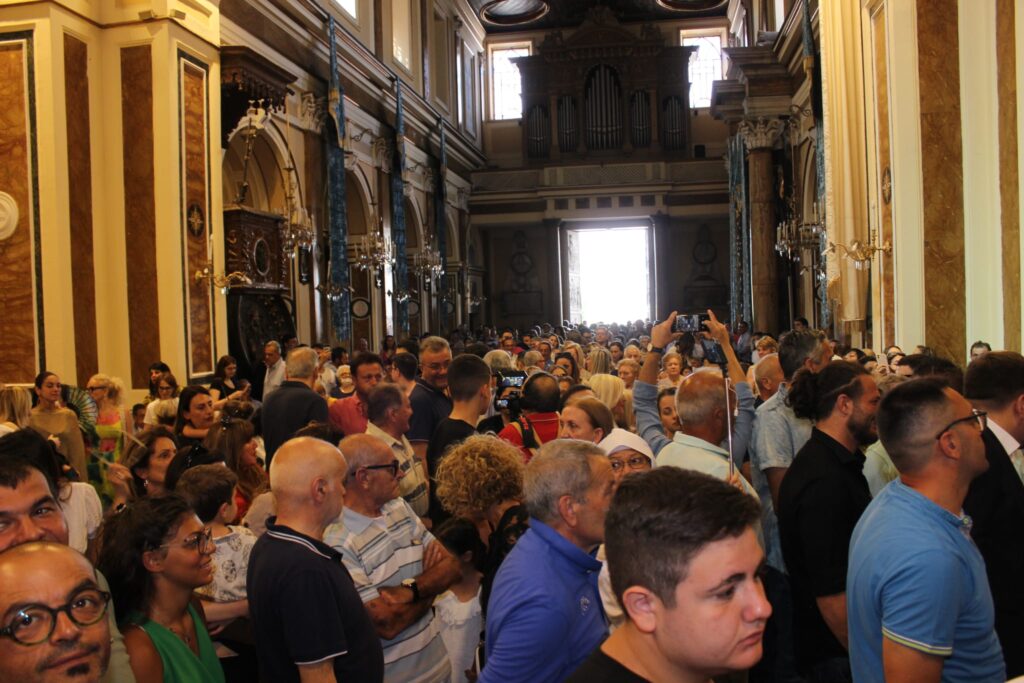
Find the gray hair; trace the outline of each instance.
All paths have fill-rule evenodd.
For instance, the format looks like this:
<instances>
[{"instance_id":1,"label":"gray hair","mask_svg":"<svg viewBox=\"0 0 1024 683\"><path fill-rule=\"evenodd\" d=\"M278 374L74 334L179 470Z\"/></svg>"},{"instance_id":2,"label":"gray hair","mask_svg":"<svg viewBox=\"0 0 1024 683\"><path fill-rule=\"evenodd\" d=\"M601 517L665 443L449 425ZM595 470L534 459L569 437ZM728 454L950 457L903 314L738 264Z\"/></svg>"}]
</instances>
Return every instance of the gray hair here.
<instances>
[{"instance_id":1,"label":"gray hair","mask_svg":"<svg viewBox=\"0 0 1024 683\"><path fill-rule=\"evenodd\" d=\"M539 364L543 362L543 356L539 351L531 350L525 353L523 357L523 363L524 367L538 366Z\"/></svg>"},{"instance_id":2,"label":"gray hair","mask_svg":"<svg viewBox=\"0 0 1024 683\"><path fill-rule=\"evenodd\" d=\"M530 515L545 523L550 523L558 518L558 500L567 495L578 501L583 501L592 482L591 458L605 457L604 451L595 444L579 440L567 439L558 439L542 445L538 455L531 459L524 471L524 501Z\"/></svg>"},{"instance_id":3,"label":"gray hair","mask_svg":"<svg viewBox=\"0 0 1024 683\"><path fill-rule=\"evenodd\" d=\"M369 421L376 425L386 417L387 411L401 408L403 404L404 393L396 384L382 383L372 389L367 399L366 409Z\"/></svg>"},{"instance_id":4,"label":"gray hair","mask_svg":"<svg viewBox=\"0 0 1024 683\"><path fill-rule=\"evenodd\" d=\"M319 362L319 358L316 350L308 347L300 347L290 351L287 357L285 366L286 376L290 379L309 379L313 377Z\"/></svg>"},{"instance_id":5,"label":"gray hair","mask_svg":"<svg viewBox=\"0 0 1024 683\"><path fill-rule=\"evenodd\" d=\"M420 353L437 353L443 351L450 351L450 346L447 340L438 336L429 336L420 341Z\"/></svg>"},{"instance_id":6,"label":"gray hair","mask_svg":"<svg viewBox=\"0 0 1024 683\"><path fill-rule=\"evenodd\" d=\"M264 350L268 346L273 346L278 354L282 353L282 348L280 343L275 340L269 340L264 345Z\"/></svg>"},{"instance_id":7,"label":"gray hair","mask_svg":"<svg viewBox=\"0 0 1024 683\"><path fill-rule=\"evenodd\" d=\"M714 410L726 406L726 399L724 382L716 384L710 387L699 387L701 391L694 391L697 387L683 387L685 377L675 396L676 409L678 418L681 425L692 425L701 423L710 418ZM721 375L719 368L708 367L698 369L693 375L717 374Z\"/></svg>"},{"instance_id":8,"label":"gray hair","mask_svg":"<svg viewBox=\"0 0 1024 683\"><path fill-rule=\"evenodd\" d=\"M500 349L495 349L486 353L483 358L484 362L488 365L492 372L498 369L513 369L512 359L508 353Z\"/></svg>"}]
</instances>

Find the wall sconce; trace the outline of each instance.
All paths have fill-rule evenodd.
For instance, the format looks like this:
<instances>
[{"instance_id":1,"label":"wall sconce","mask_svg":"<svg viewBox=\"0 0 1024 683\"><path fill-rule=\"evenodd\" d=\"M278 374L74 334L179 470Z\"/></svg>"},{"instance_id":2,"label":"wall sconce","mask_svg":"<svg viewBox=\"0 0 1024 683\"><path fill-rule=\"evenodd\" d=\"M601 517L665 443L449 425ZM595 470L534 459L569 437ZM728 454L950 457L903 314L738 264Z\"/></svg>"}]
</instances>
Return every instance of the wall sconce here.
<instances>
[{"instance_id":1,"label":"wall sconce","mask_svg":"<svg viewBox=\"0 0 1024 683\"><path fill-rule=\"evenodd\" d=\"M869 268L876 252L892 254L892 243L888 240L878 246L875 230L872 230L867 244L855 239L849 246L843 244L829 243L827 252L841 251L844 256L852 261L856 270L864 270Z\"/></svg>"},{"instance_id":2,"label":"wall sconce","mask_svg":"<svg viewBox=\"0 0 1024 683\"><path fill-rule=\"evenodd\" d=\"M198 283L205 279L209 280L211 285L220 289L221 293L226 295L232 286L241 285L251 285L253 280L239 270L226 275L214 273L214 268L212 260L201 270L197 270L194 275L194 281Z\"/></svg>"}]
</instances>

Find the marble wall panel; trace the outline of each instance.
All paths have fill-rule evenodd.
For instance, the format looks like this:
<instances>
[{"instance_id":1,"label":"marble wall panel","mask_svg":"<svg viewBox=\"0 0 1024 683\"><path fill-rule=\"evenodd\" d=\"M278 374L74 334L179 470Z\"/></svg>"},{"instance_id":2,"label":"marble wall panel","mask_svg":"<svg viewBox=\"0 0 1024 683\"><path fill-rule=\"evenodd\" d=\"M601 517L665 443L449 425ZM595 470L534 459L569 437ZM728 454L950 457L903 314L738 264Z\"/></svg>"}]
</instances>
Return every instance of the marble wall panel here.
<instances>
[{"instance_id":1,"label":"marble wall panel","mask_svg":"<svg viewBox=\"0 0 1024 683\"><path fill-rule=\"evenodd\" d=\"M878 147L877 152L877 176L880 187L880 243L893 243L893 215L891 194L894 183L891 174L892 163L890 134L888 84L888 53L886 47L887 24L884 11L878 11L872 18L872 29L874 37L874 48L873 63L875 74L876 131ZM876 339L875 347L883 348L895 343L895 309L893 257L891 253L880 253L880 260L882 316L881 325L876 321L876 331L881 333L881 343Z\"/></svg>"},{"instance_id":2,"label":"marble wall panel","mask_svg":"<svg viewBox=\"0 0 1024 683\"><path fill-rule=\"evenodd\" d=\"M1021 283L1019 189L1017 119L1015 9L1015 0L997 0L996 40L999 137L999 153L1002 247L1004 335L1003 348L1021 352Z\"/></svg>"},{"instance_id":3,"label":"marble wall panel","mask_svg":"<svg viewBox=\"0 0 1024 683\"><path fill-rule=\"evenodd\" d=\"M210 260L209 235L210 230L207 173L208 166L207 71L205 65L199 65L181 56L182 126L183 180L184 184L183 231L186 248L186 264L184 276L188 291L186 316L188 331L190 363L189 375L211 373L214 368L212 299L211 283L207 280L196 281L193 274L206 268Z\"/></svg>"},{"instance_id":4,"label":"marble wall panel","mask_svg":"<svg viewBox=\"0 0 1024 683\"><path fill-rule=\"evenodd\" d=\"M64 61L69 193L68 203L74 304L73 315L77 381L80 386L85 386L89 378L99 370L98 365L93 223L92 217L90 121L89 110L88 45L69 34L64 34Z\"/></svg>"},{"instance_id":5,"label":"marble wall panel","mask_svg":"<svg viewBox=\"0 0 1024 683\"><path fill-rule=\"evenodd\" d=\"M156 237L152 57L150 45L121 48L121 82L123 175L125 206L125 225L130 354L131 358L131 387L143 390L149 386L149 365L160 359L160 339Z\"/></svg>"},{"instance_id":6,"label":"marble wall panel","mask_svg":"<svg viewBox=\"0 0 1024 683\"><path fill-rule=\"evenodd\" d=\"M0 109L0 194L3 203L0 214L0 235L12 229L4 220L11 216L10 201L16 208L18 217L10 235L0 241L0 309L3 313L3 332L5 351L0 356L0 382L31 382L37 372L36 345L37 318L34 293L33 204L34 193L31 154L30 107L32 106L28 74L30 67L30 39L26 37L0 34L0 100L5 104Z\"/></svg>"},{"instance_id":7,"label":"marble wall panel","mask_svg":"<svg viewBox=\"0 0 1024 683\"><path fill-rule=\"evenodd\" d=\"M937 354L954 359L966 358L966 312L962 143L959 68L958 8L956 0L917 0L918 57L920 92L925 290L925 344L934 348Z\"/></svg>"}]
</instances>

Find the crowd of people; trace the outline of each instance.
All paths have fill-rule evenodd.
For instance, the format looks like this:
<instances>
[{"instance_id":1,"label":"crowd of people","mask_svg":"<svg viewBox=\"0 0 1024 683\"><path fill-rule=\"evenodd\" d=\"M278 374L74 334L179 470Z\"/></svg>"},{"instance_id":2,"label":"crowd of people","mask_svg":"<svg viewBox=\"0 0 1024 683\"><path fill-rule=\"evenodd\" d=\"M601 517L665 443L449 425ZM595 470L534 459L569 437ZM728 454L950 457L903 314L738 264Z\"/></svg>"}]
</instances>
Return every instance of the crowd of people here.
<instances>
[{"instance_id":1,"label":"crowd of people","mask_svg":"<svg viewBox=\"0 0 1024 683\"><path fill-rule=\"evenodd\" d=\"M43 371L32 388L0 386L0 681L223 683L299 681L541 683L761 681L787 683L902 682L1001 683L1024 672L1024 356L976 342L966 368L923 347L872 352L843 346L798 318L777 340L738 321L730 327L708 314L606 325L538 325L526 331L488 328L398 342L389 334L378 354L361 338L354 349L268 340L261 369L244 379L230 355L220 358L211 382L181 386L166 363L153 363L146 400L127 407L121 380L98 373L80 390Z\"/></svg>"}]
</instances>

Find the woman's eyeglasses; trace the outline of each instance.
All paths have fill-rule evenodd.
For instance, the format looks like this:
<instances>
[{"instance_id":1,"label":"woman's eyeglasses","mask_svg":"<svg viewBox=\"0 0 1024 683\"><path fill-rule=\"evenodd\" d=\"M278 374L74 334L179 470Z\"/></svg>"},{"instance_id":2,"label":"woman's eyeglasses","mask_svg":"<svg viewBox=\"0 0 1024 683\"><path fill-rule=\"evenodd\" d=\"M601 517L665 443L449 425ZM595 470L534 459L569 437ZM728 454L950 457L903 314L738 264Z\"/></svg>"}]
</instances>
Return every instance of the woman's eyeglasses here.
<instances>
[{"instance_id":1,"label":"woman's eyeglasses","mask_svg":"<svg viewBox=\"0 0 1024 683\"><path fill-rule=\"evenodd\" d=\"M187 537L182 542L173 542L156 546L161 549L179 546L187 550L198 552L203 552L213 546L212 529L207 527Z\"/></svg>"},{"instance_id":2,"label":"woman's eyeglasses","mask_svg":"<svg viewBox=\"0 0 1024 683\"><path fill-rule=\"evenodd\" d=\"M638 455L632 456L627 459L610 459L610 464L613 471L619 471L626 467L632 470L644 469L650 466L650 460L645 456Z\"/></svg>"}]
</instances>

